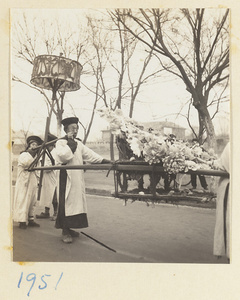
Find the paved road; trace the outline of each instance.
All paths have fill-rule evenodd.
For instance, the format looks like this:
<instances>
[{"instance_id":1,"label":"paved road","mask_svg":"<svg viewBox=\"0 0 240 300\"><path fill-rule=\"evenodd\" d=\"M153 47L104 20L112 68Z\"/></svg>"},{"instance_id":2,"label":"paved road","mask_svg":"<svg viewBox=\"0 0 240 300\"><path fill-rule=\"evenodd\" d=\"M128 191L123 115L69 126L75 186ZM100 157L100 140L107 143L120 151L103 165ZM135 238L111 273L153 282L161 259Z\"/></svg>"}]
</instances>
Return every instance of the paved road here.
<instances>
[{"instance_id":1,"label":"paved road","mask_svg":"<svg viewBox=\"0 0 240 300\"><path fill-rule=\"evenodd\" d=\"M80 230L81 234L79 238L76 238L72 244L64 244L61 240L61 230L54 229L54 223L50 219L42 220L38 220L41 225L41 228L28 228L24 230L19 229L16 223L13 227L13 261L83 262L126 262L159 263L228 263L225 259L218 260L212 255L214 226L215 220L215 210L176 206L163 204L147 207L145 203L141 202L128 203L125 207L122 200L94 195L88 195L88 208L89 228ZM38 207L37 212L43 211L41 207Z\"/></svg>"}]
</instances>

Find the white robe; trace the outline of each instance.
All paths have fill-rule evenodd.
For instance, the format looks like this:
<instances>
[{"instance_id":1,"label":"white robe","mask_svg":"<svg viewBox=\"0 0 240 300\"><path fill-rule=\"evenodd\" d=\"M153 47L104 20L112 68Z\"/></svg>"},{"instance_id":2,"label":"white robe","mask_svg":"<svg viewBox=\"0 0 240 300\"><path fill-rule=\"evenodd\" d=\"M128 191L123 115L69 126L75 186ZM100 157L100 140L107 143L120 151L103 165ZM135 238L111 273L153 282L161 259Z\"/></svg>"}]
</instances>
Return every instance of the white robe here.
<instances>
[{"instance_id":1,"label":"white robe","mask_svg":"<svg viewBox=\"0 0 240 300\"><path fill-rule=\"evenodd\" d=\"M34 159L28 152L24 152L19 155L18 161L18 169L16 182L14 199L13 206L13 220L17 222L27 222L29 216L33 216L34 212L34 208L36 204L37 198L37 191L38 181L37 172L33 171L29 172L27 169L33 161Z\"/></svg>"},{"instance_id":2,"label":"white robe","mask_svg":"<svg viewBox=\"0 0 240 300\"><path fill-rule=\"evenodd\" d=\"M48 207L50 208L53 198L54 193L57 185L56 172L56 170L44 170L43 173L42 186L41 191L40 200L39 204L42 206ZM46 153L45 155L45 159L44 166L52 166L52 163L50 159ZM55 155L54 156L55 149L54 148L51 152L51 155L53 156L53 160Z\"/></svg>"},{"instance_id":3,"label":"white robe","mask_svg":"<svg viewBox=\"0 0 240 300\"><path fill-rule=\"evenodd\" d=\"M67 178L65 200L65 216L71 216L83 213L87 213L87 208L85 191L84 172L85 171L77 169L79 170L67 170ZM77 140L74 140L78 143L76 151L73 153L69 146L67 144L67 140L62 139L57 141L55 149L55 157L57 164L76 165L82 165L84 161L92 163L101 163L103 159L102 157L87 147L81 142ZM58 181L57 196L59 200L59 170L58 172L57 181Z\"/></svg>"},{"instance_id":4,"label":"white robe","mask_svg":"<svg viewBox=\"0 0 240 300\"><path fill-rule=\"evenodd\" d=\"M224 200L227 188L229 184L229 178L221 177L219 180L217 195L216 212L216 219L214 235L214 245L213 254L217 256L225 256L230 257L230 205L229 190L226 195L227 199L226 208L224 206ZM229 157L230 153L230 144L228 143L223 152L219 161L220 168L225 171L229 173L230 171ZM224 214L226 215L226 219L224 218ZM226 244L225 241L225 234L226 236ZM226 232L224 231L226 227Z\"/></svg>"}]
</instances>

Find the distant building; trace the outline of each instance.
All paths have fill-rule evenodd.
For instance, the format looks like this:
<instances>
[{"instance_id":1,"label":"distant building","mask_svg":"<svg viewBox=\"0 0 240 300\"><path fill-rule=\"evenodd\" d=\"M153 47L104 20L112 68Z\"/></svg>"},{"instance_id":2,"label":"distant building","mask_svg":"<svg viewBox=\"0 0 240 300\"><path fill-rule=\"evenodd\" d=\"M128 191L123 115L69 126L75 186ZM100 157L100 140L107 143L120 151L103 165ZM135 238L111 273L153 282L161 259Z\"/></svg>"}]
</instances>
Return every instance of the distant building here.
<instances>
[{"instance_id":1,"label":"distant building","mask_svg":"<svg viewBox=\"0 0 240 300\"><path fill-rule=\"evenodd\" d=\"M145 122L141 124L143 125L145 130L148 131L149 129L153 129L153 131L158 132L164 135L174 134L175 135L177 139L185 139L186 136L185 135L186 128L180 126L172 122L165 121L163 122L158 122L154 121L156 122Z\"/></svg>"},{"instance_id":2,"label":"distant building","mask_svg":"<svg viewBox=\"0 0 240 300\"><path fill-rule=\"evenodd\" d=\"M28 131L26 132L22 130L17 131L13 130L12 129L12 133L11 135L12 141L14 144L15 145L23 145L21 146L26 147L26 140L28 136L34 135L34 133Z\"/></svg>"},{"instance_id":3,"label":"distant building","mask_svg":"<svg viewBox=\"0 0 240 300\"><path fill-rule=\"evenodd\" d=\"M15 159L19 156L20 152L24 150L26 147L26 139L27 135L22 131L21 130L19 131L12 131L12 137L11 135L12 141L12 152ZM29 135L31 135L30 132Z\"/></svg>"},{"instance_id":4,"label":"distant building","mask_svg":"<svg viewBox=\"0 0 240 300\"><path fill-rule=\"evenodd\" d=\"M104 130L102 130L102 141L105 142L110 142L110 134L111 136L110 129L108 128Z\"/></svg>"}]
</instances>

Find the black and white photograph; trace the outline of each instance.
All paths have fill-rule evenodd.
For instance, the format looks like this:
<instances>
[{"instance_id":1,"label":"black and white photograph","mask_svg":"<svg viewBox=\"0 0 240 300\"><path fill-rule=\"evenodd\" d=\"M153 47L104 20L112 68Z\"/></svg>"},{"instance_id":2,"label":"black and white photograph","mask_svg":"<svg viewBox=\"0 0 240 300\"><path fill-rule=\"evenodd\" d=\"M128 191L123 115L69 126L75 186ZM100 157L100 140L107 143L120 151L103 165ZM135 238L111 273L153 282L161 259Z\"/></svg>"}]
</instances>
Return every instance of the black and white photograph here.
<instances>
[{"instance_id":1,"label":"black and white photograph","mask_svg":"<svg viewBox=\"0 0 240 300\"><path fill-rule=\"evenodd\" d=\"M238 299L239 290L240 250L239 228L240 224L239 179L240 125L239 78L240 55L240 4L236 1L199 0L137 1L49 1L9 0L1 3L0 17L1 45L0 91L1 135L0 175L1 195L1 299L39 299L134 300Z\"/></svg>"},{"instance_id":2,"label":"black and white photograph","mask_svg":"<svg viewBox=\"0 0 240 300\"><path fill-rule=\"evenodd\" d=\"M229 59L230 37L230 8L162 8L132 9L11 9L11 116L13 261L36 262L170 263L219 264L231 264L230 171L230 76Z\"/></svg>"}]
</instances>

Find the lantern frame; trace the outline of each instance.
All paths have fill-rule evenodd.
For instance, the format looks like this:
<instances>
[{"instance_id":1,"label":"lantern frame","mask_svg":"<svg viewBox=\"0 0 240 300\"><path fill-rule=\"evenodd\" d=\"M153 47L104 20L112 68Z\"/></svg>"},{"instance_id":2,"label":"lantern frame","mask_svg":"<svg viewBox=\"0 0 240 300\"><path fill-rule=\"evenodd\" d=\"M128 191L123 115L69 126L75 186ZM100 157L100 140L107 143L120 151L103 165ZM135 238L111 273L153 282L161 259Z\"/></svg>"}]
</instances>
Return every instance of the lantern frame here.
<instances>
[{"instance_id":1,"label":"lantern frame","mask_svg":"<svg viewBox=\"0 0 240 300\"><path fill-rule=\"evenodd\" d=\"M62 56L50 55L46 55L40 55L35 58L33 68L32 74L30 82L34 85L41 88L51 90L53 91L53 95L52 99L55 100L57 91L62 91L66 92L75 91L80 89L80 77L83 66L78 62Z\"/></svg>"}]
</instances>

